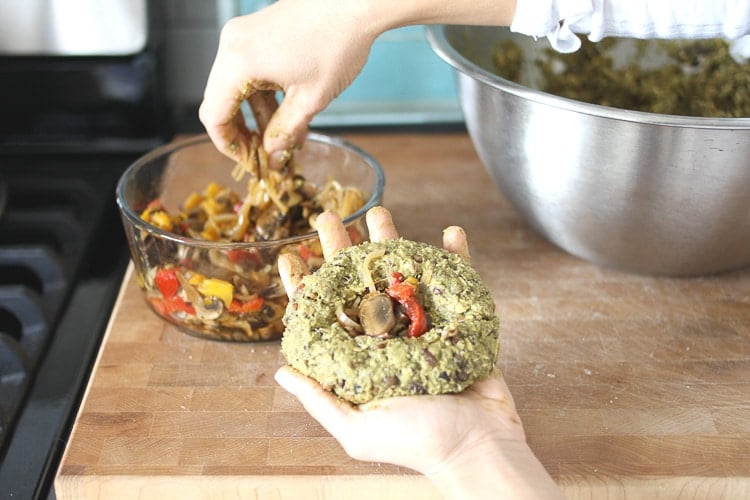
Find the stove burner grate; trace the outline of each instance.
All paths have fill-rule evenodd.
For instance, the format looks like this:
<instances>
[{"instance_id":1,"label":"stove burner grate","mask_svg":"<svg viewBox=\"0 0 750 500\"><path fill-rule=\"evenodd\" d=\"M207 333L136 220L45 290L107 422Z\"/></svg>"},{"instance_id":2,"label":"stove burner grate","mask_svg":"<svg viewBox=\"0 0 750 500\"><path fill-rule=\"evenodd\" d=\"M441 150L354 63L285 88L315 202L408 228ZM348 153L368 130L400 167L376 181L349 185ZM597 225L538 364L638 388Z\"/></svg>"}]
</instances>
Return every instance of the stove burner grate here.
<instances>
[{"instance_id":1,"label":"stove burner grate","mask_svg":"<svg viewBox=\"0 0 750 500\"><path fill-rule=\"evenodd\" d=\"M104 157L96 155L66 155L62 157L0 156L3 167L2 175L6 185L4 207L0 214L0 483L3 493L18 498L49 498L55 471L120 284L128 258L127 246L114 199L116 182L126 167L136 158L131 154Z\"/></svg>"},{"instance_id":2,"label":"stove burner grate","mask_svg":"<svg viewBox=\"0 0 750 500\"><path fill-rule=\"evenodd\" d=\"M32 375L39 364L50 330L52 316L61 307L68 281L57 257L44 246L12 246L0 248L0 311L4 311L0 318L0 448L19 408Z\"/></svg>"}]
</instances>

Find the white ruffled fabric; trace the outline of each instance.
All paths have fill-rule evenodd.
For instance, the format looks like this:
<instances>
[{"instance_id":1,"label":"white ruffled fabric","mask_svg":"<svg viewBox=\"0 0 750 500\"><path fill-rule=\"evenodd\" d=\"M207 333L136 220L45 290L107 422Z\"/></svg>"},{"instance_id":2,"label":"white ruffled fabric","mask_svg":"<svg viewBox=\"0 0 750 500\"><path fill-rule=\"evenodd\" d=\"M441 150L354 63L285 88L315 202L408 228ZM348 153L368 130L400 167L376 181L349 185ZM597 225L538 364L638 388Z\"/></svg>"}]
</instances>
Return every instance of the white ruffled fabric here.
<instances>
[{"instance_id":1,"label":"white ruffled fabric","mask_svg":"<svg viewBox=\"0 0 750 500\"><path fill-rule=\"evenodd\" d=\"M615 36L642 38L701 38L722 37L733 41L750 34L750 0L518 0L514 20L510 27L512 31L535 37L547 37L553 48L561 52L574 52L581 47L580 35L587 35L590 40L596 42L606 37ZM749 45L746 40L735 45Z\"/></svg>"}]
</instances>

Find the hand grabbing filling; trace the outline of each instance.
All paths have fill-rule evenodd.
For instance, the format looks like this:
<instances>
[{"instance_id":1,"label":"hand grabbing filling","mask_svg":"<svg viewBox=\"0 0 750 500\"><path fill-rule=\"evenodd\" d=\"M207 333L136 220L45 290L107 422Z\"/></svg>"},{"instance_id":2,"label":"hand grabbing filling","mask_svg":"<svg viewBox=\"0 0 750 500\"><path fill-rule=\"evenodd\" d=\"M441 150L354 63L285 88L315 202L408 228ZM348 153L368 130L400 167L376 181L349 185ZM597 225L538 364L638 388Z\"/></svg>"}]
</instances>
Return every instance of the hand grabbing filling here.
<instances>
[{"instance_id":1,"label":"hand grabbing filling","mask_svg":"<svg viewBox=\"0 0 750 500\"><path fill-rule=\"evenodd\" d=\"M423 243L398 239L379 242L367 242L340 250L314 273L305 277L286 309L284 320L286 328L281 344L282 352L291 366L314 379L344 399L358 405L382 397L460 392L477 380L488 375L495 366L498 353L498 320L491 294L474 269L458 255Z\"/></svg>"}]
</instances>

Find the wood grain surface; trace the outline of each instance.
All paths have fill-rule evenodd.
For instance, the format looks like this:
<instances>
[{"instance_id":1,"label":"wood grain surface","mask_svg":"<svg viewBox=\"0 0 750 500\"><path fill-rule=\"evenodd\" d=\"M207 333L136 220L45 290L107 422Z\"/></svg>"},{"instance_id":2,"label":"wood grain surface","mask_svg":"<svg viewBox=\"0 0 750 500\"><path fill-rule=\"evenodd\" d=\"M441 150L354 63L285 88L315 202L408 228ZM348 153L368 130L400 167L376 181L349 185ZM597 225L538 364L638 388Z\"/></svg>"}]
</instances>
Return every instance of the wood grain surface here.
<instances>
[{"instance_id":1,"label":"wood grain surface","mask_svg":"<svg viewBox=\"0 0 750 500\"><path fill-rule=\"evenodd\" d=\"M649 278L602 269L562 252L529 229L490 181L465 133L360 134L345 137L374 155L384 166L387 178L384 205L391 210L402 236L439 245L442 228L456 224L467 229L474 264L492 291L502 323L502 345L499 361L515 397L532 448L572 499L750 498L750 271L696 279ZM283 361L277 343L237 344L202 340L184 334L157 318L145 304L132 274L127 275L54 486L58 498L267 498L271 499L338 498L440 498L427 480L412 471L385 464L356 462L272 378Z\"/></svg>"}]
</instances>

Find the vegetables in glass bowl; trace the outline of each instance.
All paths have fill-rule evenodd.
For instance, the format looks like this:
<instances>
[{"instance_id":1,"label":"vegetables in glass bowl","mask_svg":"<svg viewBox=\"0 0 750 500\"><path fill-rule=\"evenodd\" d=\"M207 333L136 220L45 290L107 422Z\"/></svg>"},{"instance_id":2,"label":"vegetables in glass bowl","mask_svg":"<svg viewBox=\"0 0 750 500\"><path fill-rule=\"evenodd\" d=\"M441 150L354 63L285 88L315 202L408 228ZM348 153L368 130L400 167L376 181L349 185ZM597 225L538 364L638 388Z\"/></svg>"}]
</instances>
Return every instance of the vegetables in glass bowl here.
<instances>
[{"instance_id":1,"label":"vegetables in glass bowl","mask_svg":"<svg viewBox=\"0 0 750 500\"><path fill-rule=\"evenodd\" d=\"M384 176L381 166L372 156L344 140L311 133L290 164L281 171L246 172L216 150L206 135L166 145L140 158L126 170L117 186L117 200L139 283L150 309L185 332L210 339L240 341L278 340L283 334L282 318L287 302L276 264L278 254L296 251L313 271L324 261L314 225L316 216L325 209L336 211L343 219L354 242L366 239L365 212L382 201Z\"/></svg>"}]
</instances>

